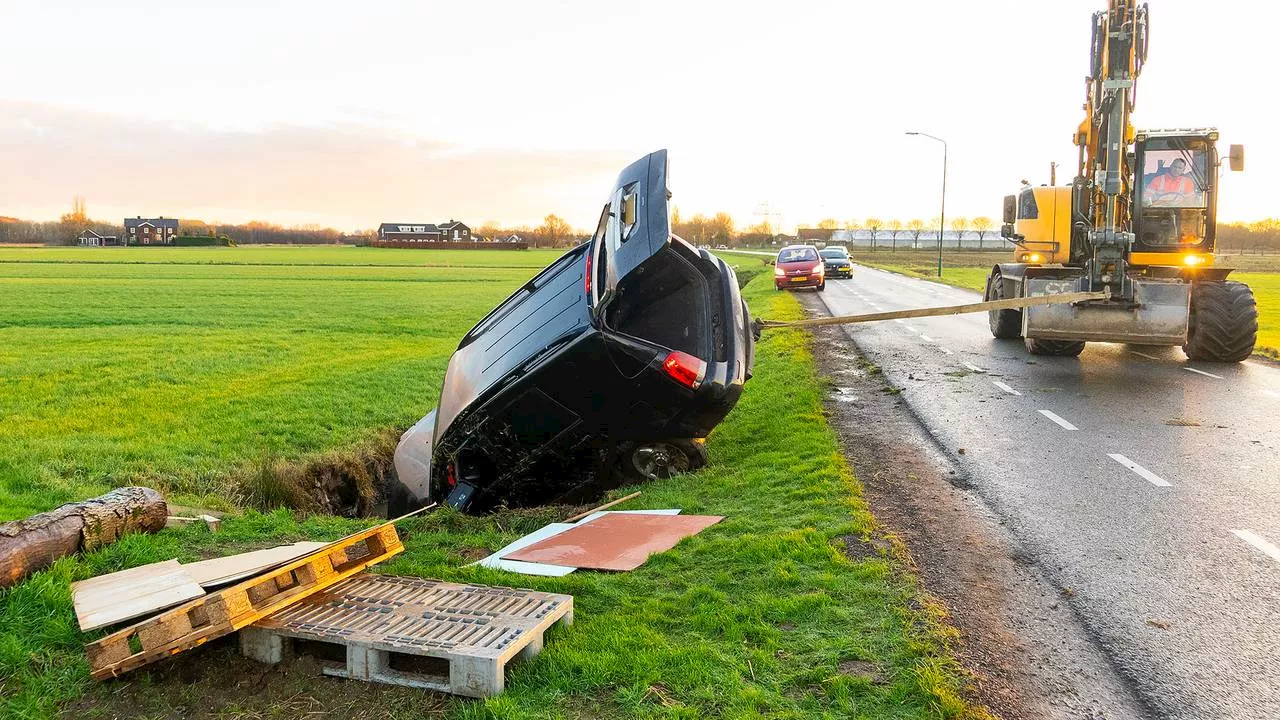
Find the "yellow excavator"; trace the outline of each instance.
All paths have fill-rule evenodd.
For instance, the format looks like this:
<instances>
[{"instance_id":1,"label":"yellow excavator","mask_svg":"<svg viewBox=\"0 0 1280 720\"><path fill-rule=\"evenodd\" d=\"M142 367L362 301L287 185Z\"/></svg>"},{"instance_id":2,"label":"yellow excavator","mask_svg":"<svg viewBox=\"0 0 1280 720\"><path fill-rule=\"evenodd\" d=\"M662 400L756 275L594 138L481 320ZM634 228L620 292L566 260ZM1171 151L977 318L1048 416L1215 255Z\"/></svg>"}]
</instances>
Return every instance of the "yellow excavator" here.
<instances>
[{"instance_id":1,"label":"yellow excavator","mask_svg":"<svg viewBox=\"0 0 1280 720\"><path fill-rule=\"evenodd\" d=\"M1091 68L1087 83L1086 117L1073 136L1080 153L1078 174L1069 186L1032 186L1025 182L1017 194L1004 197L1002 236L1016 245L1013 261L994 266L988 277L985 296L989 300L1084 291L1108 292L1107 299L989 312L990 330L996 338L1024 338L1029 353L1043 355L1078 356L1088 342L1118 342L1148 345L1180 345L1191 360L1238 362L1252 354L1257 335L1257 309L1249 286L1225 279L1232 270L1215 266L1215 237L1218 178L1221 167L1215 128L1135 130L1129 121L1136 96L1136 83L1148 52L1148 6L1128 0L1110 0L1108 10L1093 14ZM1227 157L1231 170L1243 170L1243 146L1231 145Z\"/></svg>"}]
</instances>

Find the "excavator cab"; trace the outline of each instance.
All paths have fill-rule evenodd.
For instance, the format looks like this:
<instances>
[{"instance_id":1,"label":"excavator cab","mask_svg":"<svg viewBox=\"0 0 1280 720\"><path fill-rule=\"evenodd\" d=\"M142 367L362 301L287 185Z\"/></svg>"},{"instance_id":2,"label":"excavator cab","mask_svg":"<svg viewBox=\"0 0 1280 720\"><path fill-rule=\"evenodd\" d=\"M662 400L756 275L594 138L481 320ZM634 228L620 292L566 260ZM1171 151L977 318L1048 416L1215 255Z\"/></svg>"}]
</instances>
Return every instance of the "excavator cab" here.
<instances>
[{"instance_id":1,"label":"excavator cab","mask_svg":"<svg viewBox=\"0 0 1280 720\"><path fill-rule=\"evenodd\" d=\"M1216 144L1218 134L1214 129L1193 131L1143 131L1136 136L1134 146L1135 185L1133 189L1133 217L1134 239L1130 263L1135 266L1167 265L1196 267L1212 265L1215 239L1218 158Z\"/></svg>"}]
</instances>

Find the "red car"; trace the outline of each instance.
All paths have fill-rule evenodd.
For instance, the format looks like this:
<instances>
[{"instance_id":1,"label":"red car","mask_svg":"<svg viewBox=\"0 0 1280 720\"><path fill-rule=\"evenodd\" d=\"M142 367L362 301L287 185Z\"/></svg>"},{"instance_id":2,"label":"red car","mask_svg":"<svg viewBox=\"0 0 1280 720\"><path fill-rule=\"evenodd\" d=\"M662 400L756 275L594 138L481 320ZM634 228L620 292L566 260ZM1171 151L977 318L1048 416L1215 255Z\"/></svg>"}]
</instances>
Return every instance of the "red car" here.
<instances>
[{"instance_id":1,"label":"red car","mask_svg":"<svg viewBox=\"0 0 1280 720\"><path fill-rule=\"evenodd\" d=\"M825 265L817 249L811 245L795 245L785 247L780 250L775 262L775 289L812 287L819 291L825 291Z\"/></svg>"}]
</instances>

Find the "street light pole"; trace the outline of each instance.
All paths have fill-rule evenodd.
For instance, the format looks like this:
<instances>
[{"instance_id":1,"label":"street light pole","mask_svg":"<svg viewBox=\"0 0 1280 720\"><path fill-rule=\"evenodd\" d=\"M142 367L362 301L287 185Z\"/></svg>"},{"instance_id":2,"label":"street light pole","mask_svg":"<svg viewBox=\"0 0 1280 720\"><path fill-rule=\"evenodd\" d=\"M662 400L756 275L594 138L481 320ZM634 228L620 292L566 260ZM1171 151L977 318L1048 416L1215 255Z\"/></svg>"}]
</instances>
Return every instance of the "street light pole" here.
<instances>
[{"instance_id":1,"label":"street light pole","mask_svg":"<svg viewBox=\"0 0 1280 720\"><path fill-rule=\"evenodd\" d=\"M942 193L941 203L940 224L937 247L937 276L942 278L942 256L943 234L945 226L945 208L947 173L947 160L948 150L946 141L941 138L925 133L909 131L905 134L913 136L922 136L940 142L944 147L943 160Z\"/></svg>"}]
</instances>

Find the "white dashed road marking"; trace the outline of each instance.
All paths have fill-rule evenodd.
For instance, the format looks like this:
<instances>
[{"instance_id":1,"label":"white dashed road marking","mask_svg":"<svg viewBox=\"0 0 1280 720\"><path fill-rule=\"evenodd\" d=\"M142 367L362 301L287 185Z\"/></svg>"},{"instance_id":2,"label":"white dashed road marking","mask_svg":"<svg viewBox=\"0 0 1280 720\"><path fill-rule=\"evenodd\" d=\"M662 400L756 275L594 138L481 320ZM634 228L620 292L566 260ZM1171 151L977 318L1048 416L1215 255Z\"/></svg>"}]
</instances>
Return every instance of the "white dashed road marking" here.
<instances>
[{"instance_id":1,"label":"white dashed road marking","mask_svg":"<svg viewBox=\"0 0 1280 720\"><path fill-rule=\"evenodd\" d=\"M1280 562L1280 548L1258 535L1247 529L1232 530L1234 535L1257 549L1277 562Z\"/></svg>"},{"instance_id":2,"label":"white dashed road marking","mask_svg":"<svg viewBox=\"0 0 1280 720\"><path fill-rule=\"evenodd\" d=\"M932 343L933 339L926 335L922 334L920 336L923 341Z\"/></svg>"},{"instance_id":3,"label":"white dashed road marking","mask_svg":"<svg viewBox=\"0 0 1280 720\"><path fill-rule=\"evenodd\" d=\"M1205 376L1217 379L1224 379L1223 377L1218 375L1214 374L1191 367L1185 367L1182 369Z\"/></svg>"},{"instance_id":4,"label":"white dashed road marking","mask_svg":"<svg viewBox=\"0 0 1280 720\"><path fill-rule=\"evenodd\" d=\"M1157 357L1149 354L1136 351L1130 351L1134 354L1148 359L1153 360L1159 361L1161 359Z\"/></svg>"},{"instance_id":5,"label":"white dashed road marking","mask_svg":"<svg viewBox=\"0 0 1280 720\"><path fill-rule=\"evenodd\" d=\"M1069 431L1075 431L1079 429L1071 423L1049 410L1040 409L1038 412L1065 429Z\"/></svg>"},{"instance_id":6,"label":"white dashed road marking","mask_svg":"<svg viewBox=\"0 0 1280 720\"><path fill-rule=\"evenodd\" d=\"M1005 392L1016 396L1020 396L1022 394L1008 385L1002 382L998 381L992 381L994 385Z\"/></svg>"},{"instance_id":7,"label":"white dashed road marking","mask_svg":"<svg viewBox=\"0 0 1280 720\"><path fill-rule=\"evenodd\" d=\"M939 349L943 352L948 355L952 355L953 353L951 350L944 346L938 345Z\"/></svg>"},{"instance_id":8,"label":"white dashed road marking","mask_svg":"<svg viewBox=\"0 0 1280 720\"><path fill-rule=\"evenodd\" d=\"M967 362L963 362L965 367L973 372L978 373L983 373L986 371L982 368Z\"/></svg>"},{"instance_id":9,"label":"white dashed road marking","mask_svg":"<svg viewBox=\"0 0 1280 720\"><path fill-rule=\"evenodd\" d=\"M1108 456L1120 464L1151 483L1151 484L1162 487L1169 487L1171 484L1123 455L1116 453L1109 453Z\"/></svg>"}]
</instances>

